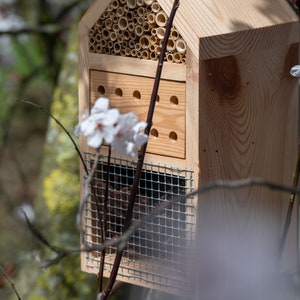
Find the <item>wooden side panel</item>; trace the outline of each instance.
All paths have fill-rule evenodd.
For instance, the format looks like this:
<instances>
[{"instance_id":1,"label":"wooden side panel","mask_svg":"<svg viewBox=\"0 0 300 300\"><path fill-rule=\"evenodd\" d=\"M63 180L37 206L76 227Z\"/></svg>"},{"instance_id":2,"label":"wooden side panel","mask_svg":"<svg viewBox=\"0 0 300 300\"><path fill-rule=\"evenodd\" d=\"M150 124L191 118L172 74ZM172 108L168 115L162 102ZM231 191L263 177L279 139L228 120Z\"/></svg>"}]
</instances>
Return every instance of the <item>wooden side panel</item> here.
<instances>
[{"instance_id":1,"label":"wooden side panel","mask_svg":"<svg viewBox=\"0 0 300 300\"><path fill-rule=\"evenodd\" d=\"M235 180L246 178L258 177L282 184L291 185L296 164L297 153L298 113L298 92L297 81L289 75L290 67L297 63L298 45L294 44L290 46L285 46L232 56L200 61L200 151L201 183L219 180ZM246 264L248 252L266 256L270 263L277 259L279 243L283 228L283 222L286 212L289 195L262 187L249 187L231 191L223 189L215 190L202 196L199 203L198 213L199 229L204 237L213 236L220 241L219 247L224 247L224 251L232 251L233 261L237 250L246 251L240 257ZM289 257L291 264L295 266L297 243L297 237L294 231L292 241L294 251ZM297 218L293 218L293 222L297 222ZM232 238L231 245L227 242Z\"/></svg>"},{"instance_id":2,"label":"wooden side panel","mask_svg":"<svg viewBox=\"0 0 300 300\"><path fill-rule=\"evenodd\" d=\"M152 127L150 134L149 142L147 152L180 158L185 158L185 82L177 82L166 80L161 80ZM100 96L109 97L111 106L119 109L121 113L134 112L139 116L139 120L144 121L147 119L147 113L154 81L154 78L141 77L129 75L91 70L90 77L90 86L91 104Z\"/></svg>"}]
</instances>

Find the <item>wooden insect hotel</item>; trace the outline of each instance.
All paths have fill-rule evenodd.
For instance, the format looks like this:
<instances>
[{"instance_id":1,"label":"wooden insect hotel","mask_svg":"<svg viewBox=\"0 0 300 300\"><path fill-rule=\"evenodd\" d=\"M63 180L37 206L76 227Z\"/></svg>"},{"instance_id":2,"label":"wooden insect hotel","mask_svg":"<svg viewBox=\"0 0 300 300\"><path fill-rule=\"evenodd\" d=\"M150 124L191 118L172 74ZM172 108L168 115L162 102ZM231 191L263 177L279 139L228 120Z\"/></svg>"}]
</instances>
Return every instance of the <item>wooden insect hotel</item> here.
<instances>
[{"instance_id":1,"label":"wooden insect hotel","mask_svg":"<svg viewBox=\"0 0 300 300\"><path fill-rule=\"evenodd\" d=\"M146 215L158 205L195 190L203 184L217 180L235 180L253 177L259 177L279 183L291 185L297 156L298 112L298 94L297 81L289 75L290 68L298 62L298 17L286 0L254 0L244 1L226 0L222 1L182 0L176 15L169 39L143 171L134 211L133 223ZM145 224L131 236L123 256L117 279L123 281L176 294L186 290L186 264L183 253L190 249L206 221L215 220L216 227L253 232L253 243L258 235L263 235L275 254L282 231L289 195L264 188L251 186L232 192L220 189L176 203ZM95 0L79 22L79 115L90 109L99 96L109 97L112 107L118 108L123 113L133 111L138 115L140 121L145 121L167 20L173 4L173 0ZM109 184L106 240L120 235L137 160L112 154L108 179L107 174L108 146L101 149L101 158L92 182L91 195L82 217L85 237L92 246L101 242L100 218L101 204L106 178ZM99 271L100 253L82 253L82 269L95 274ZM86 145L85 139L81 137L81 147L87 164L90 168L96 152ZM115 247L106 249L105 276L109 276L115 256ZM292 230L288 248L290 257L295 254L296 234ZM82 170L81 179L87 174Z\"/></svg>"}]
</instances>

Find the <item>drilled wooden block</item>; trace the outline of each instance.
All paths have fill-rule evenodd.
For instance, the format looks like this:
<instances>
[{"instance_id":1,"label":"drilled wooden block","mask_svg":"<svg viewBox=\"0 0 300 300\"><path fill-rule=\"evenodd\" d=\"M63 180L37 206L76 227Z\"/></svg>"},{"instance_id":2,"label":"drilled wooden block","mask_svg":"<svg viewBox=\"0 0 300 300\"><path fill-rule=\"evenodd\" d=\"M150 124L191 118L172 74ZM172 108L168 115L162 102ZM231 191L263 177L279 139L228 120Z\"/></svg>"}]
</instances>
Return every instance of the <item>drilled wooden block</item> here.
<instances>
[{"instance_id":1,"label":"drilled wooden block","mask_svg":"<svg viewBox=\"0 0 300 300\"><path fill-rule=\"evenodd\" d=\"M147 152L151 153L181 158L185 158L185 83L166 80L162 80L160 83L155 112ZM155 79L151 78L92 70L90 72L90 99L92 105L99 96L104 96L110 99L111 106L119 109L121 113L132 112L136 113L141 121L147 119L147 113L154 81Z\"/></svg>"}]
</instances>

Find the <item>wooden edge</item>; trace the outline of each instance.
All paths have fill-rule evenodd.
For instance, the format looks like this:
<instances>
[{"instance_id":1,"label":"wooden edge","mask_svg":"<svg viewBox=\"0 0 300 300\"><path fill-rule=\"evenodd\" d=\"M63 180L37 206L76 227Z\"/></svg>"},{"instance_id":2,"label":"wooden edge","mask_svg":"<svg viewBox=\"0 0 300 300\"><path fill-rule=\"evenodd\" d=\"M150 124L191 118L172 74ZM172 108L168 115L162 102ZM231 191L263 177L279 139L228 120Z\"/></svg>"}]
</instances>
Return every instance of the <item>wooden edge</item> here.
<instances>
[{"instance_id":1,"label":"wooden edge","mask_svg":"<svg viewBox=\"0 0 300 300\"><path fill-rule=\"evenodd\" d=\"M93 2L87 10L85 14L84 14L79 23L79 27L86 27L91 28L97 20L99 17L105 10L111 1L112 0L97 0Z\"/></svg>"},{"instance_id":2,"label":"wooden edge","mask_svg":"<svg viewBox=\"0 0 300 300\"><path fill-rule=\"evenodd\" d=\"M88 68L98 70L119 73L126 74L149 77L154 78L156 73L158 62L154 61L129 57L125 57L109 55L93 53L87 53L86 59L88 63ZM180 81L186 81L186 64L177 64L164 62L161 79Z\"/></svg>"},{"instance_id":3,"label":"wooden edge","mask_svg":"<svg viewBox=\"0 0 300 300\"><path fill-rule=\"evenodd\" d=\"M231 55L236 55L242 53L247 53L258 50L278 47L299 42L299 22L291 22L289 23L283 24L261 28L245 30L237 32L222 35L200 38L200 60L203 60L223 57Z\"/></svg>"}]
</instances>

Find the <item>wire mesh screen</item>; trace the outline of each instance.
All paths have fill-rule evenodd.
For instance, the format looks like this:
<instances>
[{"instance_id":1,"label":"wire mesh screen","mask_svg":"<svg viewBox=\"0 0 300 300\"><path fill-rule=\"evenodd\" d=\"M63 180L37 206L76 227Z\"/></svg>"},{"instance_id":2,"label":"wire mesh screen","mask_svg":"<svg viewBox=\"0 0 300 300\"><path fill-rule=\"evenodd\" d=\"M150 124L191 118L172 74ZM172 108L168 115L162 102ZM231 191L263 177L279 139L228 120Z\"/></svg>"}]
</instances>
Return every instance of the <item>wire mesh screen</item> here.
<instances>
[{"instance_id":1,"label":"wire mesh screen","mask_svg":"<svg viewBox=\"0 0 300 300\"><path fill-rule=\"evenodd\" d=\"M193 171L176 169L164 166L145 163L133 211L133 225L147 215L151 213L153 209L167 202L173 202L168 207L162 210L150 220L142 223L129 239L125 249L118 275L120 280L130 281L145 286L161 289L168 288L172 290L186 288L185 277L186 268L185 253L191 244L194 228L194 211L191 197L180 201L174 201L176 196L186 194L192 191L193 185ZM84 225L88 240L94 246L102 242L101 231L101 220L103 220L104 198L107 182L109 187L107 196L106 217L106 240L120 236L125 219L125 214L130 196L130 191L133 181L135 170L135 162L111 156L109 166L107 162L107 156L102 156L98 164L90 189L91 193L88 202L85 206L84 215ZM86 268L98 270L100 259L100 253L86 253ZM106 251L105 274L109 275L112 268L114 256L116 251L116 247L109 247ZM94 157L93 153L85 153L86 165L92 166Z\"/></svg>"}]
</instances>

